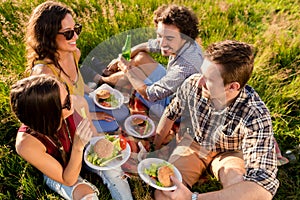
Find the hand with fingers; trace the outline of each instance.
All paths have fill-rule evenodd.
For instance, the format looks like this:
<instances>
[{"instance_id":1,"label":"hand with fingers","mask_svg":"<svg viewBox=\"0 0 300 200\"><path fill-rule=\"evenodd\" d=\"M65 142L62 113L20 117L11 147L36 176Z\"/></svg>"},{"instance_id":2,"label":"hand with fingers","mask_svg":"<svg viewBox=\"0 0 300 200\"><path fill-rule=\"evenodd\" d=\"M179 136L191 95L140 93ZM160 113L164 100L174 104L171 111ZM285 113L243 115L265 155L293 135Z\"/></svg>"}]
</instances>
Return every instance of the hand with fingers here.
<instances>
[{"instance_id":1,"label":"hand with fingers","mask_svg":"<svg viewBox=\"0 0 300 200\"><path fill-rule=\"evenodd\" d=\"M107 68L108 70L114 72L118 71L118 59L114 59L108 64Z\"/></svg>"},{"instance_id":2,"label":"hand with fingers","mask_svg":"<svg viewBox=\"0 0 300 200\"><path fill-rule=\"evenodd\" d=\"M105 112L96 112L96 116L97 120L104 120L109 122L115 120L115 118L109 114Z\"/></svg>"},{"instance_id":3,"label":"hand with fingers","mask_svg":"<svg viewBox=\"0 0 300 200\"><path fill-rule=\"evenodd\" d=\"M93 133L91 129L90 128L90 123L88 119L86 118L84 119L83 119L77 127L76 130L74 137L74 141L73 145L83 149L88 142L89 142L91 138Z\"/></svg>"},{"instance_id":4,"label":"hand with fingers","mask_svg":"<svg viewBox=\"0 0 300 200\"><path fill-rule=\"evenodd\" d=\"M173 191L166 191L156 190L155 193L155 199L173 200L180 200L187 199L191 199L192 193L186 186L175 177L173 176L171 176L171 178L172 182L178 187Z\"/></svg>"},{"instance_id":5,"label":"hand with fingers","mask_svg":"<svg viewBox=\"0 0 300 200\"><path fill-rule=\"evenodd\" d=\"M120 70L124 72L125 73L129 71L127 70L129 70L131 66L131 62L126 60L122 55L123 54L119 54L118 60L118 64L117 64Z\"/></svg>"}]
</instances>

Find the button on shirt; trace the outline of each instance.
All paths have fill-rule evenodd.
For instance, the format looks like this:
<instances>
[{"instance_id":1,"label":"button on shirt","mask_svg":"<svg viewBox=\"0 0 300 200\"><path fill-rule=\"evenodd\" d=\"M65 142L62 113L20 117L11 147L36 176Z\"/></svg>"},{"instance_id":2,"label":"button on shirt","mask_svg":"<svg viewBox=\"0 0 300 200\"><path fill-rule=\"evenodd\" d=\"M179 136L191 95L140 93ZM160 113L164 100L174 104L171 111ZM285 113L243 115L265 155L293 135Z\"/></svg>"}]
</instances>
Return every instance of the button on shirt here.
<instances>
[{"instance_id":1,"label":"button on shirt","mask_svg":"<svg viewBox=\"0 0 300 200\"><path fill-rule=\"evenodd\" d=\"M198 73L203 62L203 54L200 46L194 41L190 42L186 42L175 57L170 55L168 63L166 75L158 81L147 87L146 92L148 96L149 101L153 102L154 101L162 99L171 95L175 93L177 89L183 82L186 78L193 74ZM149 48L151 53L156 53L160 52L160 47L157 39L150 39L148 42Z\"/></svg>"},{"instance_id":2,"label":"button on shirt","mask_svg":"<svg viewBox=\"0 0 300 200\"><path fill-rule=\"evenodd\" d=\"M198 81L201 77L201 74L194 74L187 79L178 90L175 97L166 109L164 114L170 119L175 121L182 115L190 117L192 133L198 143L211 151L217 152L236 151L242 151L245 162L246 173L243 180L253 181L260 185L269 191L274 195L279 185L279 181L276 178L277 170L277 160L274 145L274 139L271 118L268 110L263 102L253 88L247 85L243 88L235 101L228 107L220 111L215 111L208 99L201 96L201 87L198 87Z\"/></svg>"}]
</instances>

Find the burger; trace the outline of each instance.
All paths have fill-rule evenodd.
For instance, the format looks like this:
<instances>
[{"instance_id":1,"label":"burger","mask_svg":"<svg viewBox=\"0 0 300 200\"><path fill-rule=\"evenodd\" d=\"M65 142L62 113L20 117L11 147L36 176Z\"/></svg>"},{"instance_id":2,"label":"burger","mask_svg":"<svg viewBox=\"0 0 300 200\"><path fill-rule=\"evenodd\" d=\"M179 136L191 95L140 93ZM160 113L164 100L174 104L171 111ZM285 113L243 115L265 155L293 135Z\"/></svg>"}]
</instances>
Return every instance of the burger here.
<instances>
[{"instance_id":1,"label":"burger","mask_svg":"<svg viewBox=\"0 0 300 200\"><path fill-rule=\"evenodd\" d=\"M165 165L160 167L159 166L157 173L157 177L159 182L165 187L169 187L173 185L172 181L171 181L170 177L175 175L174 172L174 170L169 166Z\"/></svg>"},{"instance_id":2,"label":"burger","mask_svg":"<svg viewBox=\"0 0 300 200\"><path fill-rule=\"evenodd\" d=\"M145 126L146 122L147 121L143 119L138 117L134 117L131 122L131 125L134 126Z\"/></svg>"},{"instance_id":3,"label":"burger","mask_svg":"<svg viewBox=\"0 0 300 200\"><path fill-rule=\"evenodd\" d=\"M100 100L104 100L109 98L110 96L110 91L105 89L101 89L100 91L99 89L96 93L96 97Z\"/></svg>"},{"instance_id":4,"label":"burger","mask_svg":"<svg viewBox=\"0 0 300 200\"><path fill-rule=\"evenodd\" d=\"M95 153L96 153L98 157L102 159L106 159L112 157L113 155L114 150L114 146L112 142L106 139L103 138L99 140L94 144L94 149L93 149Z\"/></svg>"},{"instance_id":5,"label":"burger","mask_svg":"<svg viewBox=\"0 0 300 200\"><path fill-rule=\"evenodd\" d=\"M96 93L96 97L98 101L102 106L107 107L111 107L111 102L108 102L109 99L111 95L110 91L105 89L101 89L103 90L98 90Z\"/></svg>"}]
</instances>

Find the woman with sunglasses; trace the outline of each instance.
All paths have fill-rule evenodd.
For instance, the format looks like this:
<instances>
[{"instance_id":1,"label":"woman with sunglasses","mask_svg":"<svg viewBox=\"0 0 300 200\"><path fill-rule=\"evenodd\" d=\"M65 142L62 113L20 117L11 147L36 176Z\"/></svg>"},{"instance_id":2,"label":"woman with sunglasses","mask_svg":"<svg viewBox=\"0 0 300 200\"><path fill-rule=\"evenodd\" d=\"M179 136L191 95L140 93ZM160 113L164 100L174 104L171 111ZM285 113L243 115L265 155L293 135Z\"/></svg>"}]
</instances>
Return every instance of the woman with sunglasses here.
<instances>
[{"instance_id":1,"label":"woman with sunglasses","mask_svg":"<svg viewBox=\"0 0 300 200\"><path fill-rule=\"evenodd\" d=\"M76 24L72 16L73 12L63 4L51 1L46 1L35 8L29 20L25 37L28 65L26 72L32 75L45 74L56 76L58 80L67 84L70 90L70 93L76 95L77 100L74 101L79 114L81 106L88 107L91 103L84 98L84 91L87 87L84 83L78 67L78 63L80 55L80 51L76 45L76 41L81 30L81 25ZM124 200L128 200L132 199L131 191L128 183L126 179L121 178L124 173L121 169L115 170L97 171L96 173L100 176L110 191L111 195L114 199ZM95 109L91 107L85 111L87 111L87 115L93 123L91 123L91 128L95 135L99 132L106 132L116 130L118 129L118 124L115 119L109 113L103 112L94 112L90 115L89 109ZM117 115L123 116L127 113L129 113L128 109L126 108L128 110L120 109L121 113L114 112L114 116L121 118Z\"/></svg>"},{"instance_id":2,"label":"woman with sunglasses","mask_svg":"<svg viewBox=\"0 0 300 200\"><path fill-rule=\"evenodd\" d=\"M22 124L18 131L16 139L16 150L18 154L44 174L45 183L53 190L66 199L94 199L98 199L99 192L96 187L79 176L82 165L82 159L84 147L89 141L92 135L89 120L83 118L74 110L73 101L74 96L69 94L68 86L58 81L55 77L47 75L34 75L21 80L14 84L11 89L10 96L10 102L12 110L21 122Z\"/></svg>"},{"instance_id":3,"label":"woman with sunglasses","mask_svg":"<svg viewBox=\"0 0 300 200\"><path fill-rule=\"evenodd\" d=\"M35 8L27 25L27 29L25 37L27 56L27 64L26 73L31 75L44 74L49 74L54 75L61 81L67 83L70 89L71 94L74 94L80 96L84 99L84 91L90 92L89 87L84 82L78 66L78 62L81 54L79 49L77 48L76 43L79 34L81 33L82 25L75 22L72 16L73 12L63 4L56 2L48 1L41 4ZM111 123L114 119L111 115L105 112L95 112L87 114L94 120L104 120ZM96 132L95 126L94 131Z\"/></svg>"}]
</instances>

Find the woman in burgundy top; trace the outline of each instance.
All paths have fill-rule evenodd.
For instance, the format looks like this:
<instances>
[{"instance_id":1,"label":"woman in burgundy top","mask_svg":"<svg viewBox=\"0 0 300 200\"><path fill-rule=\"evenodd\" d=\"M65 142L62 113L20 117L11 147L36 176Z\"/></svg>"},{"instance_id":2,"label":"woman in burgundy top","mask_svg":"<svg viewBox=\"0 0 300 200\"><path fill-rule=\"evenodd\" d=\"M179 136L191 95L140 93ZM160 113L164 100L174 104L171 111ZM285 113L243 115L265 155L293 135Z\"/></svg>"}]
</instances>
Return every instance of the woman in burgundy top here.
<instances>
[{"instance_id":1,"label":"woman in burgundy top","mask_svg":"<svg viewBox=\"0 0 300 200\"><path fill-rule=\"evenodd\" d=\"M92 132L90 128L90 124L88 119L84 119L74 110L73 103L73 96L69 94L68 86L60 82L53 77L48 75L39 75L26 78L19 81L12 86L10 96L11 108L18 118L23 123L17 134L16 141L16 150L19 155L34 166L45 175L46 184L52 189L57 192L66 199L97 199L98 190L93 185L82 179L79 175L82 165L82 159L84 147L88 142L92 136Z\"/></svg>"}]
</instances>

